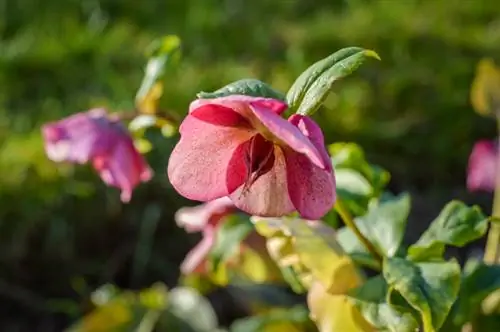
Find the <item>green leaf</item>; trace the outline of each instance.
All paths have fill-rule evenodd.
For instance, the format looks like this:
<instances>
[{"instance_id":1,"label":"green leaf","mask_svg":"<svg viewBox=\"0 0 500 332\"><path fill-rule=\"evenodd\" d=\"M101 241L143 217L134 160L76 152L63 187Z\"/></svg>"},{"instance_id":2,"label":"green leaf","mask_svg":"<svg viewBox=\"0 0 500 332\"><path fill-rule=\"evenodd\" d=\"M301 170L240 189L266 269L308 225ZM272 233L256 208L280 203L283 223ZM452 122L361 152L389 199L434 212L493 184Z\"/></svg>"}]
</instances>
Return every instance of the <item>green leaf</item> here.
<instances>
[{"instance_id":1,"label":"green leaf","mask_svg":"<svg viewBox=\"0 0 500 332\"><path fill-rule=\"evenodd\" d=\"M483 214L478 206L469 207L462 202L454 200L447 204L438 216L415 244L409 247L408 252L408 257L415 261L435 259L442 259L446 244L461 247L472 241L481 237L486 233L488 225L488 220Z\"/></svg>"},{"instance_id":2,"label":"green leaf","mask_svg":"<svg viewBox=\"0 0 500 332\"><path fill-rule=\"evenodd\" d=\"M137 104L139 108L143 101L148 95L158 81L162 78L166 71L167 67L176 64L180 58L180 52L181 42L178 36L173 35L169 35L154 41L149 47L146 53L149 58L143 79L135 98Z\"/></svg>"},{"instance_id":3,"label":"green leaf","mask_svg":"<svg viewBox=\"0 0 500 332\"><path fill-rule=\"evenodd\" d=\"M227 217L225 221L218 229L214 246L209 255L210 268L212 272L217 271L220 264L225 262L237 253L241 243L253 229L253 224L246 218L236 214L234 214Z\"/></svg>"},{"instance_id":4,"label":"green leaf","mask_svg":"<svg viewBox=\"0 0 500 332\"><path fill-rule=\"evenodd\" d=\"M283 309L279 308L273 309L267 312L247 318L239 319L232 323L230 328L230 332L241 332L272 331L288 331L292 332L294 331L299 332L303 330L299 328L309 322L308 309L301 305L298 305L291 308Z\"/></svg>"},{"instance_id":5,"label":"green leaf","mask_svg":"<svg viewBox=\"0 0 500 332\"><path fill-rule=\"evenodd\" d=\"M389 305L386 301L388 287L386 282L382 276L377 276L368 280L361 286L351 292L350 298L366 320L378 331L403 332L415 332L418 328L418 323L413 316L402 308L397 306Z\"/></svg>"},{"instance_id":6,"label":"green leaf","mask_svg":"<svg viewBox=\"0 0 500 332\"><path fill-rule=\"evenodd\" d=\"M409 194L404 193L397 196L389 197L384 200L376 201L372 201L367 214L361 217L355 219L356 224L361 232L370 240L380 253L387 257L392 257L397 253L403 238L408 216L410 211L411 203Z\"/></svg>"},{"instance_id":7,"label":"green leaf","mask_svg":"<svg viewBox=\"0 0 500 332\"><path fill-rule=\"evenodd\" d=\"M312 65L299 76L293 84L287 94L286 99L291 109L296 110L296 113L304 115L310 115L318 109L325 99L335 81L349 75L355 70L368 58L373 58L380 59L376 52L356 47L351 47L342 49Z\"/></svg>"},{"instance_id":8,"label":"green leaf","mask_svg":"<svg viewBox=\"0 0 500 332\"><path fill-rule=\"evenodd\" d=\"M256 79L241 79L225 86L219 89L214 92L201 92L197 94L197 98L207 99L223 97L231 95L244 95L248 96L259 97L272 98L285 101L284 95L271 87L271 86L263 82Z\"/></svg>"},{"instance_id":9,"label":"green leaf","mask_svg":"<svg viewBox=\"0 0 500 332\"><path fill-rule=\"evenodd\" d=\"M438 331L445 321L450 310L458 295L460 284L460 266L456 261L438 262L414 263L401 258L389 258L384 260L383 267L383 275L389 287L387 299L392 306L392 302L393 295L400 294L412 308L420 313L422 323L425 332L433 332Z\"/></svg>"},{"instance_id":10,"label":"green leaf","mask_svg":"<svg viewBox=\"0 0 500 332\"><path fill-rule=\"evenodd\" d=\"M360 265L368 267L375 270L380 270L381 268L380 264L367 250L360 242L354 233L347 227L343 227L337 230L337 241L354 262Z\"/></svg>"},{"instance_id":11,"label":"green leaf","mask_svg":"<svg viewBox=\"0 0 500 332\"><path fill-rule=\"evenodd\" d=\"M478 314L481 307L481 302L489 295L496 290L500 289L500 265L487 265L480 261L474 260L469 260L465 266L459 296L456 305L453 321L456 325L460 326L469 321L470 321Z\"/></svg>"}]
</instances>

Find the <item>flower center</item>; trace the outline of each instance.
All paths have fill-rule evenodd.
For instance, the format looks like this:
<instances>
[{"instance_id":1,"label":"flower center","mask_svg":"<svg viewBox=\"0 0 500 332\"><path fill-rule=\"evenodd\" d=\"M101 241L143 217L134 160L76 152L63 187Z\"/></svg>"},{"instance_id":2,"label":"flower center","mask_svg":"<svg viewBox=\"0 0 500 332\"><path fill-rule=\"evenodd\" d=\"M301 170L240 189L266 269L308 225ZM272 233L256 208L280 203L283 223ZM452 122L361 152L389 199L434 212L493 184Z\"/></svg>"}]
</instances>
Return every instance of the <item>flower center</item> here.
<instances>
[{"instance_id":1,"label":"flower center","mask_svg":"<svg viewBox=\"0 0 500 332\"><path fill-rule=\"evenodd\" d=\"M247 167L247 174L243 189L244 194L249 188L258 178L271 170L274 164L275 157L274 154L274 144L266 139L261 135L257 134L251 138L250 144L245 153L245 163Z\"/></svg>"}]
</instances>

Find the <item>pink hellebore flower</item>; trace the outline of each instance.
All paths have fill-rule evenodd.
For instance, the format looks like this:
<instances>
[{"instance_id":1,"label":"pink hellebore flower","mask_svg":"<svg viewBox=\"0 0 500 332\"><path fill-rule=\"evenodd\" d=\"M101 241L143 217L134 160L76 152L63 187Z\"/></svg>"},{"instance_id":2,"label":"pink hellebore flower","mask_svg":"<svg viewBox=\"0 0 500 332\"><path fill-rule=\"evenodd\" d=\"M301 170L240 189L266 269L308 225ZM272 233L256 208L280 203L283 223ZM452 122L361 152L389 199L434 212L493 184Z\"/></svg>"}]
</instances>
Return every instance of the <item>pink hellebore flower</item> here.
<instances>
[{"instance_id":1,"label":"pink hellebore flower","mask_svg":"<svg viewBox=\"0 0 500 332\"><path fill-rule=\"evenodd\" d=\"M104 182L108 185L116 187L121 189L121 200L127 203L131 198L133 189L141 182L145 182L151 179L153 173L142 156L135 148L133 142L125 128L115 119L108 117L105 110L99 108L76 114L59 121L45 124L42 128L46 153L49 158L57 163L65 161L80 164L91 162Z\"/></svg>"},{"instance_id":2,"label":"pink hellebore flower","mask_svg":"<svg viewBox=\"0 0 500 332\"><path fill-rule=\"evenodd\" d=\"M320 219L333 205L335 198L335 184L332 166L324 145L323 135L318 125L309 117L293 114L287 121L279 115L288 107L284 102L272 99L234 95L215 99L199 99L191 103L189 113L180 126L181 138L171 154L168 167L168 175L171 183L178 192L187 198L200 201L209 201L220 197L229 196L237 208L252 215L271 217L283 216L296 210L304 217L310 219Z\"/></svg>"},{"instance_id":3,"label":"pink hellebore flower","mask_svg":"<svg viewBox=\"0 0 500 332\"><path fill-rule=\"evenodd\" d=\"M205 272L205 267L206 258L210 252L215 242L215 236L219 225L224 217L236 211L233 202L227 197L223 197L195 207L185 207L178 210L175 216L175 220L179 226L185 228L187 232L203 232L203 239L190 251L181 265L180 269L183 274L188 274L194 272L201 273Z\"/></svg>"},{"instance_id":4,"label":"pink hellebore flower","mask_svg":"<svg viewBox=\"0 0 500 332\"><path fill-rule=\"evenodd\" d=\"M497 147L494 141L486 140L476 142L469 158L467 180L467 188L471 191L486 191L493 192L495 189L495 180L497 172L497 162L498 154Z\"/></svg>"}]
</instances>

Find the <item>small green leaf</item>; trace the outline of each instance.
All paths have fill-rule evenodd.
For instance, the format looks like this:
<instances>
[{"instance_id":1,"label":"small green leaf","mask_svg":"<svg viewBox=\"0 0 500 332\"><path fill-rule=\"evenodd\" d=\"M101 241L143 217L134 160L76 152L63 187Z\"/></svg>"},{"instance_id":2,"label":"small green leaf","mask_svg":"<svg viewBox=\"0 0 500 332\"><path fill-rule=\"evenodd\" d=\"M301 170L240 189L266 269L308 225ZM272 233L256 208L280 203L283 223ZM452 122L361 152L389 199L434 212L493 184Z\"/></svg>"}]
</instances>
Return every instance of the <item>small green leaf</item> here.
<instances>
[{"instance_id":1,"label":"small green leaf","mask_svg":"<svg viewBox=\"0 0 500 332\"><path fill-rule=\"evenodd\" d=\"M225 262L236 254L241 243L253 229L253 224L248 219L236 214L234 214L227 217L222 225L218 229L216 236L216 241L209 255L210 267L212 271L217 271L220 264Z\"/></svg>"},{"instance_id":2,"label":"small green leaf","mask_svg":"<svg viewBox=\"0 0 500 332\"><path fill-rule=\"evenodd\" d=\"M392 296L400 294L410 306L419 312L423 326L424 332L433 332L438 331L445 321L450 310L458 295L460 284L460 266L456 261L442 262L414 263L401 258L389 258L384 260L383 267L383 275L389 287L387 299L392 306Z\"/></svg>"},{"instance_id":3,"label":"small green leaf","mask_svg":"<svg viewBox=\"0 0 500 332\"><path fill-rule=\"evenodd\" d=\"M410 197L406 192L398 196L391 197L378 201L372 201L367 214L361 217L355 219L356 224L360 230L374 245L384 256L391 257L396 254L401 244L403 238L406 225L411 206L411 202Z\"/></svg>"},{"instance_id":4,"label":"small green leaf","mask_svg":"<svg viewBox=\"0 0 500 332\"><path fill-rule=\"evenodd\" d=\"M377 331L400 332L414 332L418 330L418 323L414 317L409 313L404 311L404 309L393 305L389 305L386 301L388 287L386 282L382 276L377 276L368 280L361 286L351 292L350 298L366 320L375 327Z\"/></svg>"},{"instance_id":5,"label":"small green leaf","mask_svg":"<svg viewBox=\"0 0 500 332\"><path fill-rule=\"evenodd\" d=\"M415 244L409 247L408 252L408 257L415 261L434 259L442 259L446 244L447 245L462 247L468 243L483 236L487 230L488 219L484 216L479 207L475 206L470 207L459 201L454 200L447 204L438 216Z\"/></svg>"},{"instance_id":6,"label":"small green leaf","mask_svg":"<svg viewBox=\"0 0 500 332\"><path fill-rule=\"evenodd\" d=\"M347 227L343 227L337 230L337 240L344 250L351 258L354 262L360 265L368 267L375 270L380 270L381 268L380 264L366 249L360 242L354 233Z\"/></svg>"},{"instance_id":7,"label":"small green leaf","mask_svg":"<svg viewBox=\"0 0 500 332\"><path fill-rule=\"evenodd\" d=\"M225 86L213 92L201 92L197 94L197 98L207 99L223 97L233 95L244 95L248 96L259 97L272 98L280 100L286 100L283 94L274 89L269 85L263 82L256 79L241 79Z\"/></svg>"},{"instance_id":8,"label":"small green leaf","mask_svg":"<svg viewBox=\"0 0 500 332\"><path fill-rule=\"evenodd\" d=\"M462 282L458 299L456 303L456 308L453 321L456 325L460 326L469 321L470 321L478 314L481 307L481 302L489 295L496 290L500 289L500 265L487 265L480 261L468 261L464 269L464 274L462 278Z\"/></svg>"},{"instance_id":9,"label":"small green leaf","mask_svg":"<svg viewBox=\"0 0 500 332\"><path fill-rule=\"evenodd\" d=\"M286 99L291 109L296 110L296 113L304 115L310 115L318 109L325 99L335 81L349 75L355 70L368 58L373 58L380 59L376 52L356 47L351 47L342 49L324 59L319 61L312 65L299 76L294 83L287 94Z\"/></svg>"},{"instance_id":10,"label":"small green leaf","mask_svg":"<svg viewBox=\"0 0 500 332\"><path fill-rule=\"evenodd\" d=\"M168 35L151 43L147 52L146 52L149 59L145 71L144 77L135 98L136 104L140 107L144 99L150 92L155 85L164 75L168 66L176 64L180 58L180 52L181 42L178 36L172 35Z\"/></svg>"}]
</instances>

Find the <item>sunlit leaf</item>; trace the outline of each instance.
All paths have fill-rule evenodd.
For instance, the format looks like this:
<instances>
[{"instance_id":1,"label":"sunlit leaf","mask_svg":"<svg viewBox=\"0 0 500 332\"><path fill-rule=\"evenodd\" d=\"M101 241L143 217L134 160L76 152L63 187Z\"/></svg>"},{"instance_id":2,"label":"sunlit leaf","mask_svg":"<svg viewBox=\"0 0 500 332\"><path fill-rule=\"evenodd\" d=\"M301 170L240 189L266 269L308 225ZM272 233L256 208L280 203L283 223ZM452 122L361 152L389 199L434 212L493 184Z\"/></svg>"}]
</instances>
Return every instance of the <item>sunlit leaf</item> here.
<instances>
[{"instance_id":1,"label":"sunlit leaf","mask_svg":"<svg viewBox=\"0 0 500 332\"><path fill-rule=\"evenodd\" d=\"M484 216L479 207L475 206L470 207L459 201L452 201L446 205L438 216L420 238L417 242L408 248L408 257L414 260L442 259L446 244L461 247L474 240L483 236L487 230L488 219Z\"/></svg>"},{"instance_id":2,"label":"sunlit leaf","mask_svg":"<svg viewBox=\"0 0 500 332\"><path fill-rule=\"evenodd\" d=\"M256 79L241 79L225 86L213 92L199 92L196 97L206 99L217 98L232 95L244 95L258 97L274 98L275 99L284 100L285 98L283 94L274 89L266 83L263 82Z\"/></svg>"},{"instance_id":3,"label":"sunlit leaf","mask_svg":"<svg viewBox=\"0 0 500 332\"><path fill-rule=\"evenodd\" d=\"M362 266L366 266L375 270L380 270L380 264L359 240L349 227L343 227L337 230L337 240L344 250L351 258L354 262Z\"/></svg>"},{"instance_id":4,"label":"sunlit leaf","mask_svg":"<svg viewBox=\"0 0 500 332\"><path fill-rule=\"evenodd\" d=\"M169 294L167 287L164 285L159 283L152 286L152 287L145 290L139 293L139 302L147 308L155 310L162 310L167 306Z\"/></svg>"},{"instance_id":5,"label":"sunlit leaf","mask_svg":"<svg viewBox=\"0 0 500 332\"><path fill-rule=\"evenodd\" d=\"M423 326L424 332L433 332L438 331L443 324L450 310L458 295L460 284L460 266L456 261L415 263L401 258L389 258L384 260L383 269L383 275L389 287L389 291L388 298L391 304L394 295L400 294L412 308L419 312Z\"/></svg>"},{"instance_id":6,"label":"sunlit leaf","mask_svg":"<svg viewBox=\"0 0 500 332\"><path fill-rule=\"evenodd\" d=\"M337 294L328 292L320 282L314 282L309 291L307 300L311 315L311 319L316 322L319 332L336 332L340 331L345 332L370 332L375 330L364 318L346 294L339 293ZM345 289L344 292L345 293L350 289Z\"/></svg>"},{"instance_id":7,"label":"sunlit leaf","mask_svg":"<svg viewBox=\"0 0 500 332\"><path fill-rule=\"evenodd\" d=\"M359 67L366 59L371 58L380 59L376 52L356 47L351 47L342 49L312 65L299 76L287 93L286 100L292 110L296 110L296 113L304 115L310 115L316 111L326 98L334 83L338 80L349 75Z\"/></svg>"},{"instance_id":8,"label":"sunlit leaf","mask_svg":"<svg viewBox=\"0 0 500 332\"><path fill-rule=\"evenodd\" d=\"M366 281L363 285L351 292L349 297L360 311L363 316L377 331L404 332L414 332L418 330L418 323L411 314L394 305L389 305L386 301L388 286L384 279L380 276L376 276Z\"/></svg>"},{"instance_id":9,"label":"sunlit leaf","mask_svg":"<svg viewBox=\"0 0 500 332\"><path fill-rule=\"evenodd\" d=\"M164 75L168 67L176 64L180 58L180 50L181 42L178 36L170 35L154 41L149 47L147 54L149 58L145 71L144 77L135 98L137 108L142 112L149 114L153 114L157 111L158 101L163 93L163 84L159 81Z\"/></svg>"},{"instance_id":10,"label":"sunlit leaf","mask_svg":"<svg viewBox=\"0 0 500 332\"><path fill-rule=\"evenodd\" d=\"M140 114L131 121L128 126L129 131L137 138L143 138L145 131L151 127L160 128L162 133L166 137L170 137L176 134L177 128L168 120L158 115L146 114Z\"/></svg>"},{"instance_id":11,"label":"sunlit leaf","mask_svg":"<svg viewBox=\"0 0 500 332\"><path fill-rule=\"evenodd\" d=\"M242 242L253 229L253 224L248 219L235 214L225 217L225 220L218 229L215 237L216 241L209 255L210 268L213 272L218 269L220 264L227 261L237 253Z\"/></svg>"},{"instance_id":12,"label":"sunlit leaf","mask_svg":"<svg viewBox=\"0 0 500 332\"><path fill-rule=\"evenodd\" d=\"M140 153L145 154L151 151L153 147L151 142L148 140L144 138L138 138L134 140L134 145L135 147Z\"/></svg>"},{"instance_id":13,"label":"sunlit leaf","mask_svg":"<svg viewBox=\"0 0 500 332\"><path fill-rule=\"evenodd\" d=\"M500 70L495 64L492 59L482 59L478 64L475 77L471 87L471 102L476 112L484 116L489 115L494 115L498 113L500 109Z\"/></svg>"},{"instance_id":14,"label":"sunlit leaf","mask_svg":"<svg viewBox=\"0 0 500 332\"><path fill-rule=\"evenodd\" d=\"M308 310L302 306L293 306L295 307L284 309L278 308L269 310L268 312L250 317L236 320L230 327L230 332L254 332L258 331L267 332L299 332L304 331L302 327L309 322L308 314Z\"/></svg>"}]
</instances>

